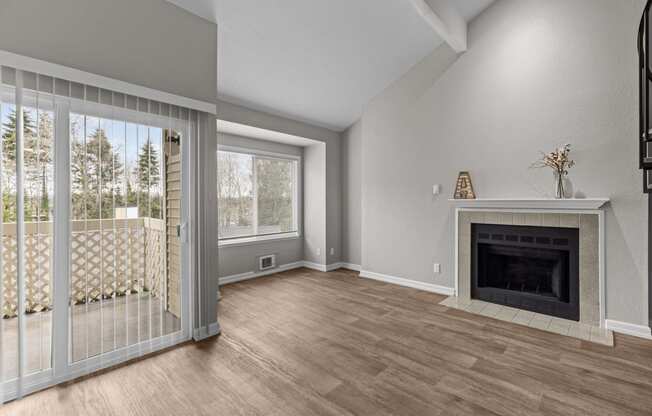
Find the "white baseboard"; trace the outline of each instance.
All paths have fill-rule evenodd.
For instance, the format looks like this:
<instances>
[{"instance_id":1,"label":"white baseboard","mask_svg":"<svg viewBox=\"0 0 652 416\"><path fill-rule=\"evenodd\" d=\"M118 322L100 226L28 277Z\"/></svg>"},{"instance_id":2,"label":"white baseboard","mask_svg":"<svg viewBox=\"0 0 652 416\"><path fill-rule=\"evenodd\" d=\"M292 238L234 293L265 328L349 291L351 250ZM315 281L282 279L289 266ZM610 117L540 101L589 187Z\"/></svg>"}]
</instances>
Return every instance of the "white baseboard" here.
<instances>
[{"instance_id":1,"label":"white baseboard","mask_svg":"<svg viewBox=\"0 0 652 416\"><path fill-rule=\"evenodd\" d=\"M308 261L300 261L287 264L269 270L258 272L253 271L222 277L219 278L219 285L223 285L252 279L285 271L305 267L314 270L325 272L336 270L340 268L346 268L351 270L360 271L360 265L339 262L326 265Z\"/></svg>"},{"instance_id":2,"label":"white baseboard","mask_svg":"<svg viewBox=\"0 0 652 416\"><path fill-rule=\"evenodd\" d=\"M637 337L652 340L652 335L650 327L641 325L607 319L605 322L605 327L610 330L614 331L614 332Z\"/></svg>"},{"instance_id":3,"label":"white baseboard","mask_svg":"<svg viewBox=\"0 0 652 416\"><path fill-rule=\"evenodd\" d=\"M348 263L337 262L326 265L321 264L307 261L304 261L304 267L324 272L328 272L342 268L349 268L344 265L348 265Z\"/></svg>"},{"instance_id":4,"label":"white baseboard","mask_svg":"<svg viewBox=\"0 0 652 416\"><path fill-rule=\"evenodd\" d=\"M360 276L362 277L398 285L417 289L435 293L448 296L454 295L454 288L427 283L378 273L365 270L360 270Z\"/></svg>"},{"instance_id":5,"label":"white baseboard","mask_svg":"<svg viewBox=\"0 0 652 416\"><path fill-rule=\"evenodd\" d=\"M326 265L308 261L303 261L303 267L323 272L327 272L330 271L335 270L341 267L341 263L334 263Z\"/></svg>"},{"instance_id":6,"label":"white baseboard","mask_svg":"<svg viewBox=\"0 0 652 416\"><path fill-rule=\"evenodd\" d=\"M310 269L319 271L326 272L326 265L321 264L308 261L303 261L303 267L309 268Z\"/></svg>"},{"instance_id":7,"label":"white baseboard","mask_svg":"<svg viewBox=\"0 0 652 416\"><path fill-rule=\"evenodd\" d=\"M338 263L334 263L327 265L326 266L326 271L331 271L339 269L343 267L341 262L336 262Z\"/></svg>"},{"instance_id":8,"label":"white baseboard","mask_svg":"<svg viewBox=\"0 0 652 416\"><path fill-rule=\"evenodd\" d=\"M357 264L342 262L341 264L340 262L340 267L346 269L360 272L361 270L361 266Z\"/></svg>"},{"instance_id":9,"label":"white baseboard","mask_svg":"<svg viewBox=\"0 0 652 416\"><path fill-rule=\"evenodd\" d=\"M219 278L219 284L222 285L256 278L280 272L294 269L304 267L304 261L300 261L298 262L290 263L283 265L277 267L273 269L257 272L253 272L253 271Z\"/></svg>"}]
</instances>

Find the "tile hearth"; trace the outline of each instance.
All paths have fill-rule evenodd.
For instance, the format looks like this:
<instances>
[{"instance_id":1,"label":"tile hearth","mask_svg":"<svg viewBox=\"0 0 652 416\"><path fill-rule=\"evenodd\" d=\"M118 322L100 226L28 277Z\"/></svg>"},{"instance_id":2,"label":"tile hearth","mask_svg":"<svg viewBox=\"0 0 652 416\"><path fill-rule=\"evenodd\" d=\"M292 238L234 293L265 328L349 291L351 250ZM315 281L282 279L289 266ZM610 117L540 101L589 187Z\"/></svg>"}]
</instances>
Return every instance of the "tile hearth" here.
<instances>
[{"instance_id":1,"label":"tile hearth","mask_svg":"<svg viewBox=\"0 0 652 416\"><path fill-rule=\"evenodd\" d=\"M554 333L604 345L613 346L614 344L613 332L603 328L532 312L501 305L486 302L474 299L466 299L450 296L440 302L441 305L479 315Z\"/></svg>"}]
</instances>

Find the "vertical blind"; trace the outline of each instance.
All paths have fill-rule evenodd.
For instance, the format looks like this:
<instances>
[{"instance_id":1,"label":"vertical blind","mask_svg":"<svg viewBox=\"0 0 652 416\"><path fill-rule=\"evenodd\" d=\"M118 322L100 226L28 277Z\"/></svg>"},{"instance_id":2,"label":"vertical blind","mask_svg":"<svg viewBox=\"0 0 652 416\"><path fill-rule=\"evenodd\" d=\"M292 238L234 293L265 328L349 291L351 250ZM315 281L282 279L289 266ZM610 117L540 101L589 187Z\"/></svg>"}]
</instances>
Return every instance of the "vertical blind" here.
<instances>
[{"instance_id":1,"label":"vertical blind","mask_svg":"<svg viewBox=\"0 0 652 416\"><path fill-rule=\"evenodd\" d=\"M182 221L182 145L197 129L198 111L190 109L0 65L0 212L3 216L0 229L0 403L45 385L143 354L182 339L181 277L181 241L177 238Z\"/></svg>"}]
</instances>

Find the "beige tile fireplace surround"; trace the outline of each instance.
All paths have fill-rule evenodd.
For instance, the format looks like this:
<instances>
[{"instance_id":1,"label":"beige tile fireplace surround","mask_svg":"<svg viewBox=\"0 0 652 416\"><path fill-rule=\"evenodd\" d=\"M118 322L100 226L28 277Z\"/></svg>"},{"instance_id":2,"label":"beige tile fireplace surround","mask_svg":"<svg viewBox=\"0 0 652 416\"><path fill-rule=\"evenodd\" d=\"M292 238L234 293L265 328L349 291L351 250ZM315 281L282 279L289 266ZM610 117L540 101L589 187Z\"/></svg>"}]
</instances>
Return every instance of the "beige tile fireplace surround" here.
<instances>
[{"instance_id":1,"label":"beige tile fireplace surround","mask_svg":"<svg viewBox=\"0 0 652 416\"><path fill-rule=\"evenodd\" d=\"M613 333L604 328L602 258L602 241L603 213L600 208L607 200L600 199L591 205L588 200L571 200L559 202L552 200L491 200L455 201L456 229L456 296L449 297L441 303L447 306L506 321L602 344L613 345ZM517 225L547 227L574 228L579 229L579 303L580 315L579 322L559 318L474 299L471 296L471 224Z\"/></svg>"}]
</instances>

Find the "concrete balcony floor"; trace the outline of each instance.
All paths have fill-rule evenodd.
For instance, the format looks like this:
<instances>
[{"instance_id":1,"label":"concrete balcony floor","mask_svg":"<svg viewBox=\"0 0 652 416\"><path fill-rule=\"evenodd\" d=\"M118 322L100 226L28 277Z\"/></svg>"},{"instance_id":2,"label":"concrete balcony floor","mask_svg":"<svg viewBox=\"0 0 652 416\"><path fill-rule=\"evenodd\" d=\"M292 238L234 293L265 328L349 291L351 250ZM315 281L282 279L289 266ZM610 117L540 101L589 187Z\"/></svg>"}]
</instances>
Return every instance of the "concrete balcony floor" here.
<instances>
[{"instance_id":1,"label":"concrete balcony floor","mask_svg":"<svg viewBox=\"0 0 652 416\"><path fill-rule=\"evenodd\" d=\"M150 297L149 293L129 295L106 300L73 306L71 318L72 361L75 362L117 349L178 331L181 324L179 319L168 311L162 310L164 303L163 298ZM51 331L52 311L26 314L26 334L27 354L26 361L27 375L51 367ZM2 319L3 328L2 335L2 352L4 380L15 378L17 374L18 318Z\"/></svg>"}]
</instances>

